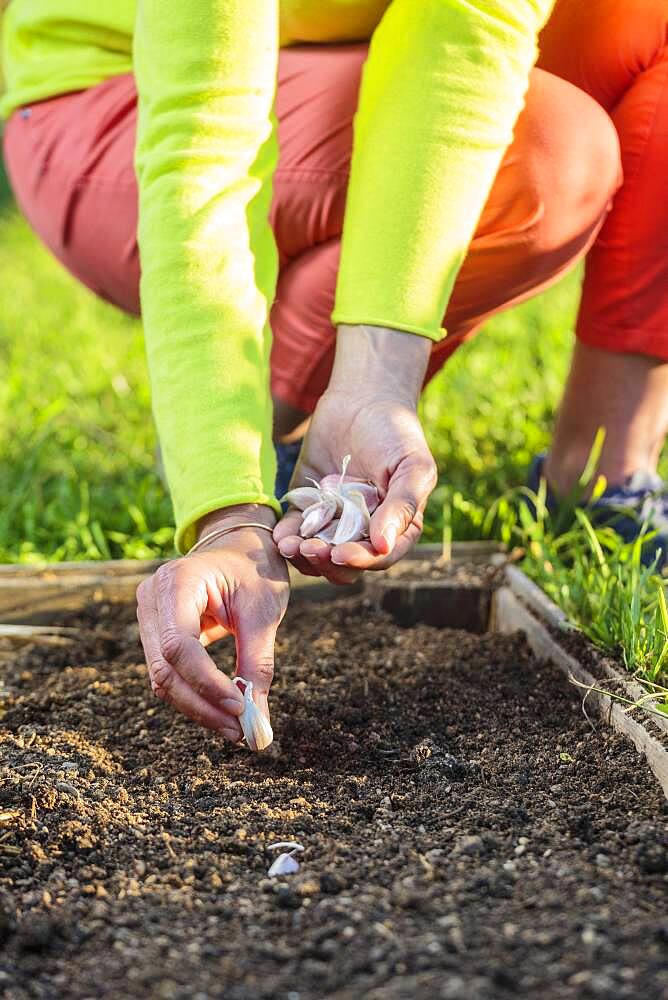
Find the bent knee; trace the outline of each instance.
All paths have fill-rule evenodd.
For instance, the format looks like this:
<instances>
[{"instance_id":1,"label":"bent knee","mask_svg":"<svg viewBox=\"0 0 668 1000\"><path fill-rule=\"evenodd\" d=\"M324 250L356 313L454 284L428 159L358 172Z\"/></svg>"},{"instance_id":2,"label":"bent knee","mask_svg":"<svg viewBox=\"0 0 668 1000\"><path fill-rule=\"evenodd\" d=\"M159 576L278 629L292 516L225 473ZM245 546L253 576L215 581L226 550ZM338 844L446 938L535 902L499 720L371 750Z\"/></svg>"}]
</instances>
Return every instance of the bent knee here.
<instances>
[{"instance_id":1,"label":"bent knee","mask_svg":"<svg viewBox=\"0 0 668 1000\"><path fill-rule=\"evenodd\" d=\"M527 119L523 126L529 134L530 181L543 208L540 241L548 250L568 243L593 229L609 210L612 200L622 181L621 157L618 137L614 124L603 108L586 93L563 80L540 70L535 70L526 109Z\"/></svg>"}]
</instances>

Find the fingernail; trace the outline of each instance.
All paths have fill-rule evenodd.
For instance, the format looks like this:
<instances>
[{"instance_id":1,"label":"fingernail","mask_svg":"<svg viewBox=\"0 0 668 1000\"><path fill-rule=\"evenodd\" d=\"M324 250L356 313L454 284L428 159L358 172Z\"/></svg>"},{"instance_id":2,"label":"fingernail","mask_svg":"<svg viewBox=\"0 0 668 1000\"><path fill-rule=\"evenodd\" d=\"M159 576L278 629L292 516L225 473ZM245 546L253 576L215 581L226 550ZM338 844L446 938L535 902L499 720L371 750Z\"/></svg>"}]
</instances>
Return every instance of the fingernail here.
<instances>
[{"instance_id":1,"label":"fingernail","mask_svg":"<svg viewBox=\"0 0 668 1000\"><path fill-rule=\"evenodd\" d=\"M338 566L343 566L347 565L346 560L338 554L333 551L330 557L332 563Z\"/></svg>"},{"instance_id":2,"label":"fingernail","mask_svg":"<svg viewBox=\"0 0 668 1000\"><path fill-rule=\"evenodd\" d=\"M241 715L243 711L243 700L229 698L222 701L221 706L223 709L233 714Z\"/></svg>"},{"instance_id":3,"label":"fingernail","mask_svg":"<svg viewBox=\"0 0 668 1000\"><path fill-rule=\"evenodd\" d=\"M389 551L392 551L395 545L397 536L397 527L393 524L389 524L382 533L388 545Z\"/></svg>"}]
</instances>

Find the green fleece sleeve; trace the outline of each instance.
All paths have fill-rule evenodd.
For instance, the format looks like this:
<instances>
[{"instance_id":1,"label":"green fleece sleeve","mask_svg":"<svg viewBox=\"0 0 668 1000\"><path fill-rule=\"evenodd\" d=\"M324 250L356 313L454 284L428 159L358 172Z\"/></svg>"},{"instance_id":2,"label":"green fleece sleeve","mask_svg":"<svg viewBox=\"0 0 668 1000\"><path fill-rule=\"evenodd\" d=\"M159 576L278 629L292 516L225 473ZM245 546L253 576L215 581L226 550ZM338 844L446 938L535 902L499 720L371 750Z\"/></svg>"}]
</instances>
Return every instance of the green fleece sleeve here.
<instances>
[{"instance_id":1,"label":"green fleece sleeve","mask_svg":"<svg viewBox=\"0 0 668 1000\"><path fill-rule=\"evenodd\" d=\"M544 0L393 0L373 38L362 84L344 228L342 253L333 322L385 326L440 340L446 307L457 275L521 109L536 54L536 38L554 3Z\"/></svg>"},{"instance_id":2,"label":"green fleece sleeve","mask_svg":"<svg viewBox=\"0 0 668 1000\"><path fill-rule=\"evenodd\" d=\"M178 550L184 552L195 542L195 521L214 509L245 502L265 503L281 511L273 496L275 462L271 439L268 309L274 297L278 258L268 220L276 146L272 115L278 54L278 1L266 0L139 0L134 43L134 62L139 99L136 166L139 186L139 243L142 267L141 298L154 411L175 512Z\"/></svg>"}]
</instances>

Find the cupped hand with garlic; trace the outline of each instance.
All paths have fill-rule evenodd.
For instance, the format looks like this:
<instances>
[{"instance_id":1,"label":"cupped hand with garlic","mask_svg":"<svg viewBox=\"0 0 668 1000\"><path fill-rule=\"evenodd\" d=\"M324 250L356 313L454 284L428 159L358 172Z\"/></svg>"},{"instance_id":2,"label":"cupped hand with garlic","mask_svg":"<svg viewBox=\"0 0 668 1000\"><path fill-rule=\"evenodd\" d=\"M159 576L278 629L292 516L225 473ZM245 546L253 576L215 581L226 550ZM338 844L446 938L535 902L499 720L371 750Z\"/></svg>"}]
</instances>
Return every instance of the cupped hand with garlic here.
<instances>
[{"instance_id":1,"label":"cupped hand with garlic","mask_svg":"<svg viewBox=\"0 0 668 1000\"><path fill-rule=\"evenodd\" d=\"M339 326L335 358L329 385L316 407L302 447L300 457L286 501L293 506L273 530L279 551L305 575L322 575L334 583L352 583L363 570L385 569L401 558L419 538L426 502L436 483L436 468L416 412L432 342L418 335L369 326Z\"/></svg>"}]
</instances>

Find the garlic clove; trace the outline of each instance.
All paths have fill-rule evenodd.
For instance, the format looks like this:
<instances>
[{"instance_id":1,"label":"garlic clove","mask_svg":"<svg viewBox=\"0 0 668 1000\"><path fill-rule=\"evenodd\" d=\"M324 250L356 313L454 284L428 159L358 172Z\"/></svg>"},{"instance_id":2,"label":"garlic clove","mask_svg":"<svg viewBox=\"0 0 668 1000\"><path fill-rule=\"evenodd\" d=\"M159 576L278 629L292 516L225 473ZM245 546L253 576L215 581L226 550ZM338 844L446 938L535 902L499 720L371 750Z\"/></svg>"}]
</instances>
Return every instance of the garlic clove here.
<instances>
[{"instance_id":1,"label":"garlic clove","mask_svg":"<svg viewBox=\"0 0 668 1000\"><path fill-rule=\"evenodd\" d=\"M346 483L342 483L340 474L328 474L320 481L320 488L323 490L331 490L338 493L341 493L341 487Z\"/></svg>"},{"instance_id":2,"label":"garlic clove","mask_svg":"<svg viewBox=\"0 0 668 1000\"><path fill-rule=\"evenodd\" d=\"M332 492L323 492L323 497L318 503L314 503L303 511L303 518L300 528L300 533L303 538L309 538L314 536L326 526L337 514L343 505L343 501Z\"/></svg>"},{"instance_id":3,"label":"garlic clove","mask_svg":"<svg viewBox=\"0 0 668 1000\"><path fill-rule=\"evenodd\" d=\"M276 858L270 867L267 873L269 877L274 877L291 874L296 874L299 870L300 866L297 860L293 857L292 853L283 853Z\"/></svg>"},{"instance_id":4,"label":"garlic clove","mask_svg":"<svg viewBox=\"0 0 668 1000\"><path fill-rule=\"evenodd\" d=\"M315 485L300 487L290 491L281 499L303 512L299 532L302 538L316 537L330 544L339 544L368 537L370 515L380 504L379 491L370 483L351 478L346 482L346 474L351 458L350 454L343 458L341 473L327 475L320 481L309 479Z\"/></svg>"},{"instance_id":5,"label":"garlic clove","mask_svg":"<svg viewBox=\"0 0 668 1000\"><path fill-rule=\"evenodd\" d=\"M349 496L356 492L361 494L368 510L370 514L374 512L381 502L377 488L371 484L360 482L343 483L341 490L344 496Z\"/></svg>"},{"instance_id":6,"label":"garlic clove","mask_svg":"<svg viewBox=\"0 0 668 1000\"><path fill-rule=\"evenodd\" d=\"M362 493L369 512L372 513L380 505L380 499L378 491L376 487L369 483L351 479L342 483L339 476L333 475L329 475L324 477L321 483L321 489L335 491L339 496L344 497L349 496L352 490L353 491Z\"/></svg>"},{"instance_id":7,"label":"garlic clove","mask_svg":"<svg viewBox=\"0 0 668 1000\"><path fill-rule=\"evenodd\" d=\"M296 853L304 851L304 847L300 844L296 842L278 842L273 844L267 845L267 850L271 850L283 848L289 848L289 851L278 856L272 864L268 872L270 877L296 873L299 869L299 864L294 856Z\"/></svg>"},{"instance_id":8,"label":"garlic clove","mask_svg":"<svg viewBox=\"0 0 668 1000\"><path fill-rule=\"evenodd\" d=\"M240 684L246 685L243 690L244 702L244 710L239 720L243 733L249 748L254 751L261 751L267 748L273 741L273 732L269 721L255 704L252 694L253 690L253 682L240 677L235 677L232 682L241 690Z\"/></svg>"},{"instance_id":9,"label":"garlic clove","mask_svg":"<svg viewBox=\"0 0 668 1000\"><path fill-rule=\"evenodd\" d=\"M319 531L315 537L332 545L340 522L340 518L335 518L326 525L323 529Z\"/></svg>"},{"instance_id":10,"label":"garlic clove","mask_svg":"<svg viewBox=\"0 0 668 1000\"><path fill-rule=\"evenodd\" d=\"M332 544L339 545L349 541L356 541L369 536L370 515L363 496L359 491L351 491L350 495L344 500L343 511L336 531L334 535Z\"/></svg>"},{"instance_id":11,"label":"garlic clove","mask_svg":"<svg viewBox=\"0 0 668 1000\"><path fill-rule=\"evenodd\" d=\"M308 507L322 500L322 493L320 489L315 487L301 487L288 491L284 496L280 498L280 502L287 503L303 512Z\"/></svg>"}]
</instances>

